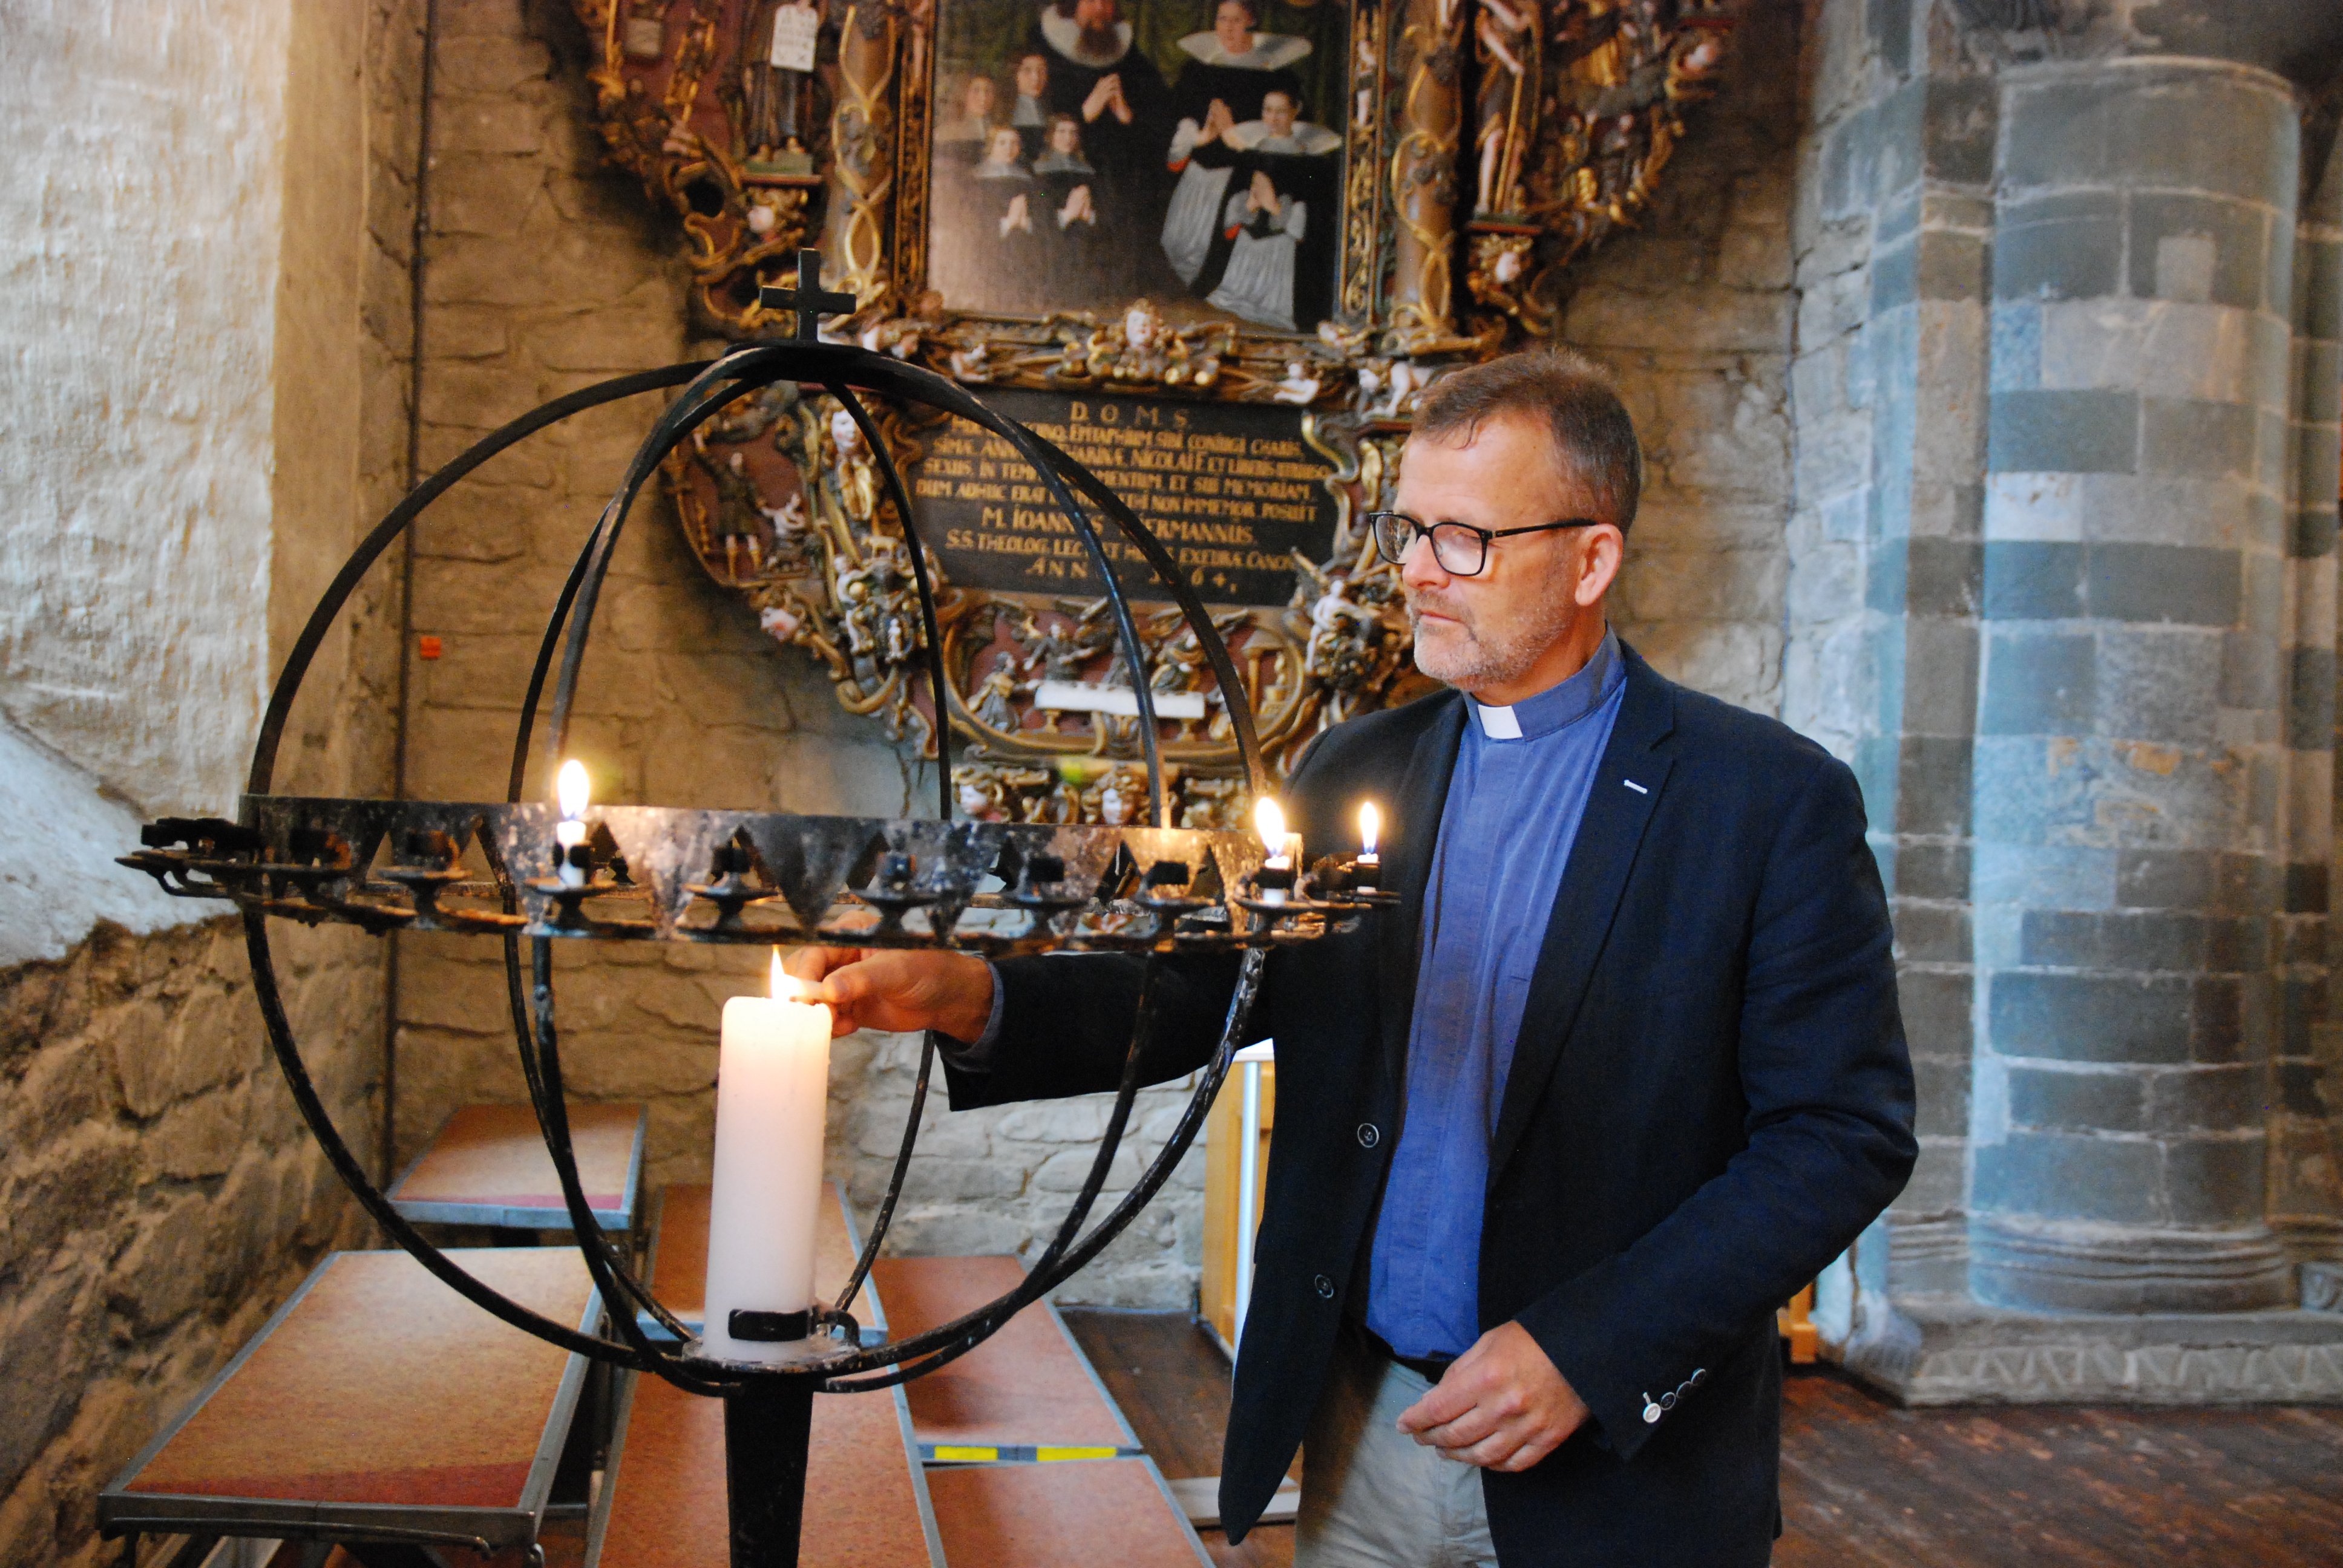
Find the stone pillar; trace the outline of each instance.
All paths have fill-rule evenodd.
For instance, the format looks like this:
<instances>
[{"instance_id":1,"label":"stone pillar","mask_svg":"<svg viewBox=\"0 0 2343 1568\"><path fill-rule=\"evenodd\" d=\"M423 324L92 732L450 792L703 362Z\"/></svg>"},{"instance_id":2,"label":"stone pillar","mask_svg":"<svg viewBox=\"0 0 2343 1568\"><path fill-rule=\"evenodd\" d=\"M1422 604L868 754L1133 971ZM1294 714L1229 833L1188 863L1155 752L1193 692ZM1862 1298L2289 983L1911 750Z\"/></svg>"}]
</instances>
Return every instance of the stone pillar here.
<instances>
[{"instance_id":1,"label":"stone pillar","mask_svg":"<svg viewBox=\"0 0 2343 1568\"><path fill-rule=\"evenodd\" d=\"M1896 1205L1817 1285L1816 1320L1835 1352L1859 1372L1901 1353L1885 1307L1889 1297L1966 1292L1972 980L1967 902L1970 750L1976 708L1990 227L1997 97L1993 79L1929 34L1910 5L1842 6L1822 18L1813 43L1828 91L1808 144L1810 190L1798 242L1802 306L1794 392L1801 428L1784 717L1850 759L1862 785L1873 847L1893 904L1901 1003L1918 1088L1919 1165Z\"/></svg>"},{"instance_id":2,"label":"stone pillar","mask_svg":"<svg viewBox=\"0 0 2343 1568\"><path fill-rule=\"evenodd\" d=\"M2003 73L1995 242L1980 696L1971 795L1976 977L1970 1288L1986 1305L2108 1312L2227 1312L2292 1305L2292 1269L2265 1220L2266 1092L2282 1010L2276 975L2288 916L2325 911L2324 846L2300 865L2289 854L2289 678L2298 635L2289 588L2290 319L2300 131L2296 95L2278 75L2220 60L2163 57L2015 67Z\"/></svg>"},{"instance_id":3,"label":"stone pillar","mask_svg":"<svg viewBox=\"0 0 2343 1568\"><path fill-rule=\"evenodd\" d=\"M2289 745L2297 748L2295 860L2319 860L2332 888L2335 724L2338 447L2343 447L2343 162L2329 143L2321 167L2305 169L2306 197L2294 236L2295 407L2292 538L2298 625ZM2281 958L2285 1004L2274 1055L2269 1211L2273 1226L2298 1259L2343 1258L2343 1094L2338 1094L2338 1054L2331 925L2324 916L2293 916Z\"/></svg>"}]
</instances>

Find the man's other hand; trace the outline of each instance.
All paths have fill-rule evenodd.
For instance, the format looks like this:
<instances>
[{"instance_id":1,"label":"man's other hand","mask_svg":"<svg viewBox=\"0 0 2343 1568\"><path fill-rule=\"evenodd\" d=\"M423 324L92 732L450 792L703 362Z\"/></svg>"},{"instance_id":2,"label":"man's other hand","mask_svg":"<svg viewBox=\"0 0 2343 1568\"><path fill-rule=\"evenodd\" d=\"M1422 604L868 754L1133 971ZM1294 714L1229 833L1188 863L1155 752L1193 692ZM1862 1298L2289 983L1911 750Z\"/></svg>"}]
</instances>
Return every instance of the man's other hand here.
<instances>
[{"instance_id":1,"label":"man's other hand","mask_svg":"<svg viewBox=\"0 0 2343 1568\"><path fill-rule=\"evenodd\" d=\"M1525 1329L1514 1322L1492 1329L1447 1368L1440 1382L1398 1418L1398 1428L1447 1458L1506 1473L1523 1472L1539 1462L1585 1422L1590 1411Z\"/></svg>"},{"instance_id":2,"label":"man's other hand","mask_svg":"<svg viewBox=\"0 0 2343 1568\"><path fill-rule=\"evenodd\" d=\"M833 1036L841 1036L866 1028L892 1033L932 1029L963 1041L975 1042L988 1025L992 1002L993 979L990 965L970 955L939 950L805 947L790 951L782 963L786 971L807 985L803 1001L827 1003L833 1010Z\"/></svg>"}]
</instances>

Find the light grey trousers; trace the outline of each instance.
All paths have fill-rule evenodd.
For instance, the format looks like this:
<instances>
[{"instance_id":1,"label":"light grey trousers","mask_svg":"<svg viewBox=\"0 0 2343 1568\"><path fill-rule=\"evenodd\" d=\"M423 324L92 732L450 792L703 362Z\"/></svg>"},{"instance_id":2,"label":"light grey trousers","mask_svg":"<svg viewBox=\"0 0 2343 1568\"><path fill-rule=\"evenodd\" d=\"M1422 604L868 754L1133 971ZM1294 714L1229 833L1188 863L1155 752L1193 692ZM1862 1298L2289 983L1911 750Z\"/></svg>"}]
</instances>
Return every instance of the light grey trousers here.
<instances>
[{"instance_id":1,"label":"light grey trousers","mask_svg":"<svg viewBox=\"0 0 2343 1568\"><path fill-rule=\"evenodd\" d=\"M1347 1326L1338 1334L1335 1357L1305 1440L1294 1568L1496 1568L1478 1468L1448 1459L1396 1429L1397 1417L1424 1394L1430 1385L1422 1375L1388 1360L1355 1329Z\"/></svg>"}]
</instances>

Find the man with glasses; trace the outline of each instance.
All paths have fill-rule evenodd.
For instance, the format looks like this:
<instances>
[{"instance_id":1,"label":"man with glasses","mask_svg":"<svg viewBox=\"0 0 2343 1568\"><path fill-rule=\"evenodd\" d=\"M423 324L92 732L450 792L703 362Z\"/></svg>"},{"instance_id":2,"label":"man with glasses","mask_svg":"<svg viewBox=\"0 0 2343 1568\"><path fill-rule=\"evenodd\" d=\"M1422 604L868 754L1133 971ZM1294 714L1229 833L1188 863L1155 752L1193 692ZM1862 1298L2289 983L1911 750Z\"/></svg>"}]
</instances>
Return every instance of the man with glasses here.
<instances>
[{"instance_id":1,"label":"man with glasses","mask_svg":"<svg viewBox=\"0 0 2343 1568\"><path fill-rule=\"evenodd\" d=\"M1334 850L1364 799L1386 812L1385 883L1403 901L1358 930L1276 952L1255 1014L1278 1044L1279 1119L1222 1475L1222 1517L1241 1540L1302 1446L1299 1568L1765 1563L1776 1532L1780 1372L1772 1313L1886 1207L1914 1161L1912 1079L1897 1011L1886 906L1849 769L1781 725L1674 686L1617 638L1604 614L1639 498L1642 461L1629 417L1604 377L1579 356L1544 350L1457 371L1424 397L1403 459L1394 510L1371 515L1377 543L1404 585L1419 667L1452 689L1324 732L1295 769L1285 802L1312 848ZM1107 1090L1120 1078L1142 960L1117 954L1016 960L828 950L792 961L837 1007L838 1028L939 1029L955 1107ZM1143 1074L1150 1082L1189 1073L1209 1055L1227 1005L1233 960L1160 960Z\"/></svg>"}]
</instances>

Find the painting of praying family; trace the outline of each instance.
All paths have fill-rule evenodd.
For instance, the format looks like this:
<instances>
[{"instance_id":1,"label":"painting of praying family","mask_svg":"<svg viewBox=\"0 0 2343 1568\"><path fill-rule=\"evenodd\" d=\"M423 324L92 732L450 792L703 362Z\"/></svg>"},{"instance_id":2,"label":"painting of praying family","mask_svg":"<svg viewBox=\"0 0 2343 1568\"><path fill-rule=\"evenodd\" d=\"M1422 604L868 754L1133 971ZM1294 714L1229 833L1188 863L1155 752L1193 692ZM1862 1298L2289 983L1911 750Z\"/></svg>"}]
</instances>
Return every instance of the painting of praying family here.
<instances>
[{"instance_id":1,"label":"painting of praying family","mask_svg":"<svg viewBox=\"0 0 2343 1568\"><path fill-rule=\"evenodd\" d=\"M1002 317L1119 308L1143 295L1175 318L1230 317L1272 330L1310 332L1332 312L1339 228L1349 5L1332 0L949 0L939 7L928 278L952 308Z\"/></svg>"}]
</instances>

